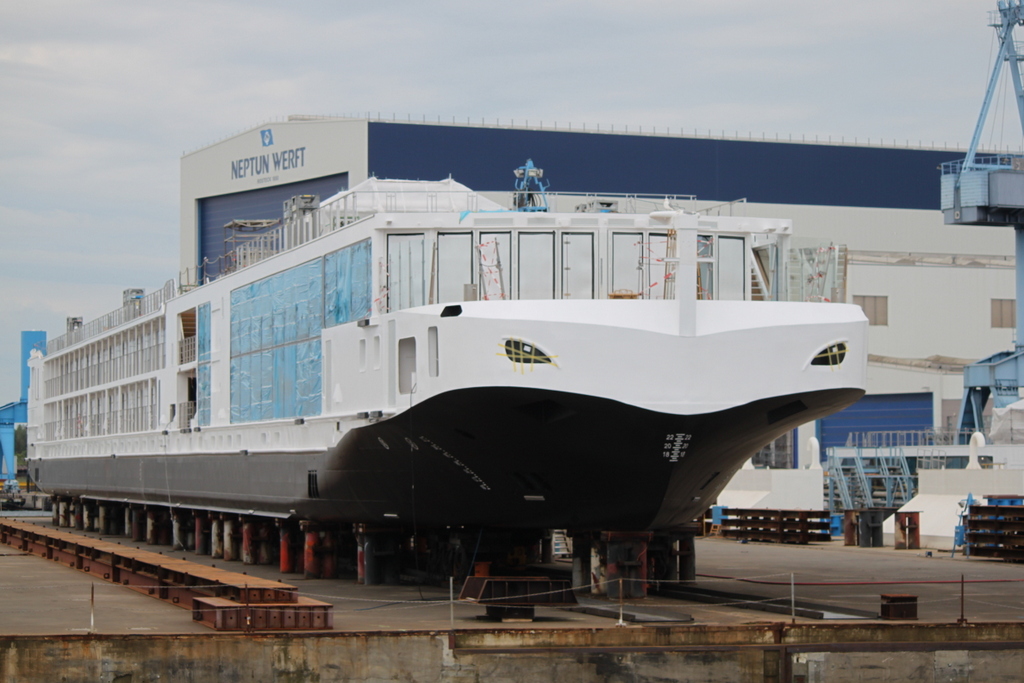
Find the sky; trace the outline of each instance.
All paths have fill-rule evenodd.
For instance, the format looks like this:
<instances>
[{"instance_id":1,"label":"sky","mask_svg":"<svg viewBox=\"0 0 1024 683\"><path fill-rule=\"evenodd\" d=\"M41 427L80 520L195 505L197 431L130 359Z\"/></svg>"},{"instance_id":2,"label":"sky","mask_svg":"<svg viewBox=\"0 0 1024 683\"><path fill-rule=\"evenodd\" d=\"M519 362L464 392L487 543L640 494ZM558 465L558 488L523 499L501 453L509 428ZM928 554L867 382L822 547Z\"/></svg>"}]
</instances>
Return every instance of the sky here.
<instances>
[{"instance_id":1,"label":"sky","mask_svg":"<svg viewBox=\"0 0 1024 683\"><path fill-rule=\"evenodd\" d=\"M7 0L0 7L0 403L18 399L20 330L44 329L51 338L63 334L67 315L93 319L118 307L125 287L156 289L178 273L179 169L181 155L250 128L292 114L338 115L359 113L465 120L534 120L761 135L966 147L976 122L998 44L987 20L995 0L860 0L848 3L795 0L635 0L553 0L512 3L460 0L293 1L211 0L160 3L143 0ZM1020 124L1002 89L982 143L1020 150Z\"/></svg>"}]
</instances>

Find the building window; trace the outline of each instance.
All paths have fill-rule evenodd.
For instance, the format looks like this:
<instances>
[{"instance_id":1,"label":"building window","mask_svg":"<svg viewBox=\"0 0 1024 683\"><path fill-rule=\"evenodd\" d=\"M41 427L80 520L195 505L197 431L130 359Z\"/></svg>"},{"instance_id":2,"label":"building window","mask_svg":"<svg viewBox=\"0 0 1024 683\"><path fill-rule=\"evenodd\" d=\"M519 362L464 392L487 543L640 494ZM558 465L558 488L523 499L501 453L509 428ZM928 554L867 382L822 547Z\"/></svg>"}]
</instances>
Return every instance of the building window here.
<instances>
[{"instance_id":1,"label":"building window","mask_svg":"<svg viewBox=\"0 0 1024 683\"><path fill-rule=\"evenodd\" d=\"M853 296L853 303L861 307L869 321L869 325L875 325L884 326L888 325L887 302L887 296Z\"/></svg>"},{"instance_id":2,"label":"building window","mask_svg":"<svg viewBox=\"0 0 1024 683\"><path fill-rule=\"evenodd\" d=\"M1016 299L991 299L991 326L994 328L1016 328L1015 310Z\"/></svg>"}]
</instances>

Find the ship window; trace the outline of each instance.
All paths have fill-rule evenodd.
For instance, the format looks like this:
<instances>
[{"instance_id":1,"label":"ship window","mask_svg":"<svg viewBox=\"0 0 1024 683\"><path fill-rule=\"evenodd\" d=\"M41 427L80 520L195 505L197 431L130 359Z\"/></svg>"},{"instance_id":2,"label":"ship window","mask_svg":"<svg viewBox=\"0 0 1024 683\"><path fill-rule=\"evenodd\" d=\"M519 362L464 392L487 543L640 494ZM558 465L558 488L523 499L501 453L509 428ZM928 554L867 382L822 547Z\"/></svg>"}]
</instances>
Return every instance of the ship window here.
<instances>
[{"instance_id":1,"label":"ship window","mask_svg":"<svg viewBox=\"0 0 1024 683\"><path fill-rule=\"evenodd\" d=\"M231 294L231 423L315 415L321 413L321 366L322 356L320 336L323 312L322 260L317 259L234 290Z\"/></svg>"},{"instance_id":2,"label":"ship window","mask_svg":"<svg viewBox=\"0 0 1024 683\"><path fill-rule=\"evenodd\" d=\"M672 265L666 261L668 245L668 234L650 233L646 242L642 244L642 249L647 266L644 291L644 298L657 299L666 299L665 281Z\"/></svg>"},{"instance_id":3,"label":"ship window","mask_svg":"<svg viewBox=\"0 0 1024 683\"><path fill-rule=\"evenodd\" d=\"M718 237L718 256L717 260L718 270L718 293L717 298L723 300L745 300L746 282L750 275L746 272L744 239L740 237Z\"/></svg>"},{"instance_id":4,"label":"ship window","mask_svg":"<svg viewBox=\"0 0 1024 683\"><path fill-rule=\"evenodd\" d=\"M439 373L438 342L438 329L436 326L428 327L428 367L430 377L437 377Z\"/></svg>"},{"instance_id":5,"label":"ship window","mask_svg":"<svg viewBox=\"0 0 1024 683\"><path fill-rule=\"evenodd\" d=\"M360 371L365 371L367 364L367 347L365 339L359 339L359 367Z\"/></svg>"},{"instance_id":6,"label":"ship window","mask_svg":"<svg viewBox=\"0 0 1024 683\"><path fill-rule=\"evenodd\" d=\"M519 299L553 299L555 295L554 233L519 233L519 244L518 274L519 278Z\"/></svg>"},{"instance_id":7,"label":"ship window","mask_svg":"<svg viewBox=\"0 0 1024 683\"><path fill-rule=\"evenodd\" d=\"M643 239L641 233L613 233L611 240L612 261L610 293L619 295L619 298L634 298L644 291L642 256L641 248Z\"/></svg>"},{"instance_id":8,"label":"ship window","mask_svg":"<svg viewBox=\"0 0 1024 683\"><path fill-rule=\"evenodd\" d=\"M412 393L414 391L416 380L416 340L413 336L407 338L403 338L398 341L398 385L399 393L404 395Z\"/></svg>"},{"instance_id":9,"label":"ship window","mask_svg":"<svg viewBox=\"0 0 1024 683\"><path fill-rule=\"evenodd\" d=\"M478 300L501 300L509 298L509 270L511 262L511 233L481 233L477 246L478 290Z\"/></svg>"},{"instance_id":10,"label":"ship window","mask_svg":"<svg viewBox=\"0 0 1024 683\"><path fill-rule=\"evenodd\" d=\"M203 363L197 366L196 399L196 424L200 426L209 426L211 415L211 363Z\"/></svg>"},{"instance_id":11,"label":"ship window","mask_svg":"<svg viewBox=\"0 0 1024 683\"><path fill-rule=\"evenodd\" d=\"M714 262L714 247L715 237L711 235L697 235L697 298L701 300L711 300L715 298L715 286L714 277L715 273Z\"/></svg>"},{"instance_id":12,"label":"ship window","mask_svg":"<svg viewBox=\"0 0 1024 683\"><path fill-rule=\"evenodd\" d=\"M714 235L698 235L697 240L697 258L713 258L714 254Z\"/></svg>"},{"instance_id":13,"label":"ship window","mask_svg":"<svg viewBox=\"0 0 1024 683\"><path fill-rule=\"evenodd\" d=\"M847 346L845 342L838 342L827 347L818 352L811 361L811 365L838 367L843 361L847 351Z\"/></svg>"},{"instance_id":14,"label":"ship window","mask_svg":"<svg viewBox=\"0 0 1024 683\"><path fill-rule=\"evenodd\" d=\"M210 360L211 343L210 336L210 321L211 313L210 308L210 303L203 303L197 309L197 333L198 361L201 362Z\"/></svg>"},{"instance_id":15,"label":"ship window","mask_svg":"<svg viewBox=\"0 0 1024 683\"><path fill-rule=\"evenodd\" d=\"M465 285L473 283L473 238L471 233L440 233L438 237L437 258L437 302L446 303L462 301L465 296L464 292Z\"/></svg>"},{"instance_id":16,"label":"ship window","mask_svg":"<svg viewBox=\"0 0 1024 683\"><path fill-rule=\"evenodd\" d=\"M369 317L371 313L372 287L371 280L371 261L370 240L367 239L326 255L324 259L324 325L328 327Z\"/></svg>"},{"instance_id":17,"label":"ship window","mask_svg":"<svg viewBox=\"0 0 1024 683\"><path fill-rule=\"evenodd\" d=\"M390 234L388 238L388 300L389 310L398 310L425 305L427 301L426 291L427 285L426 275L428 266L426 244L423 234Z\"/></svg>"},{"instance_id":18,"label":"ship window","mask_svg":"<svg viewBox=\"0 0 1024 683\"><path fill-rule=\"evenodd\" d=\"M561 235L562 243L562 298L580 300L594 298L594 258L593 233L565 233Z\"/></svg>"}]
</instances>

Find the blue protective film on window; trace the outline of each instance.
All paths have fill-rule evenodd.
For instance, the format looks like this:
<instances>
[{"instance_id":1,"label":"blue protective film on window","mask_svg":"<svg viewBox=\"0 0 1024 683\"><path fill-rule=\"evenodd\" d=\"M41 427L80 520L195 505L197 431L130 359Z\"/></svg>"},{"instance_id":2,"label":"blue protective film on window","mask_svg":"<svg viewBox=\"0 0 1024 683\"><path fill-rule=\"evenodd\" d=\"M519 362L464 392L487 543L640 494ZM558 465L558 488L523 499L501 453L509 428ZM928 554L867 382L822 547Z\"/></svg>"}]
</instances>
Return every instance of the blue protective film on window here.
<instances>
[{"instance_id":1,"label":"blue protective film on window","mask_svg":"<svg viewBox=\"0 0 1024 683\"><path fill-rule=\"evenodd\" d=\"M231 295L231 422L244 422L320 414L321 405L320 359L323 300L323 259L317 259L237 289ZM309 376L313 371L316 379Z\"/></svg>"},{"instance_id":2,"label":"blue protective film on window","mask_svg":"<svg viewBox=\"0 0 1024 683\"><path fill-rule=\"evenodd\" d=\"M201 363L197 369L197 410L196 414L197 424L201 426L208 426L210 422L211 411L210 398L211 367L209 363Z\"/></svg>"},{"instance_id":3,"label":"blue protective film on window","mask_svg":"<svg viewBox=\"0 0 1024 683\"><path fill-rule=\"evenodd\" d=\"M199 306L197 312L197 326L198 362L210 361L210 303L206 303Z\"/></svg>"},{"instance_id":4,"label":"blue protective film on window","mask_svg":"<svg viewBox=\"0 0 1024 683\"><path fill-rule=\"evenodd\" d=\"M327 327L354 321L370 316L372 299L371 282L371 256L370 241L368 239L327 255L324 260L324 320Z\"/></svg>"}]
</instances>

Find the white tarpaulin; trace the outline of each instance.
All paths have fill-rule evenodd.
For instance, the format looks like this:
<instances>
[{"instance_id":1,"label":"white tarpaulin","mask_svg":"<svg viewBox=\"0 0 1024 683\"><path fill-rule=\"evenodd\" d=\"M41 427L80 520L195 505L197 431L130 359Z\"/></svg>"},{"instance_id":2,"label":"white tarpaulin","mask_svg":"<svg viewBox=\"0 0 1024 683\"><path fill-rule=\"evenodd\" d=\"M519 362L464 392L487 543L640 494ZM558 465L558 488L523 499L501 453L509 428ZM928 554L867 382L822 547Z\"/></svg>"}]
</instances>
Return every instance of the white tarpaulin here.
<instances>
[{"instance_id":1,"label":"white tarpaulin","mask_svg":"<svg viewBox=\"0 0 1024 683\"><path fill-rule=\"evenodd\" d=\"M990 437L991 442L995 444L1024 444L1024 400L1020 400L1005 408L994 408L992 418Z\"/></svg>"}]
</instances>

